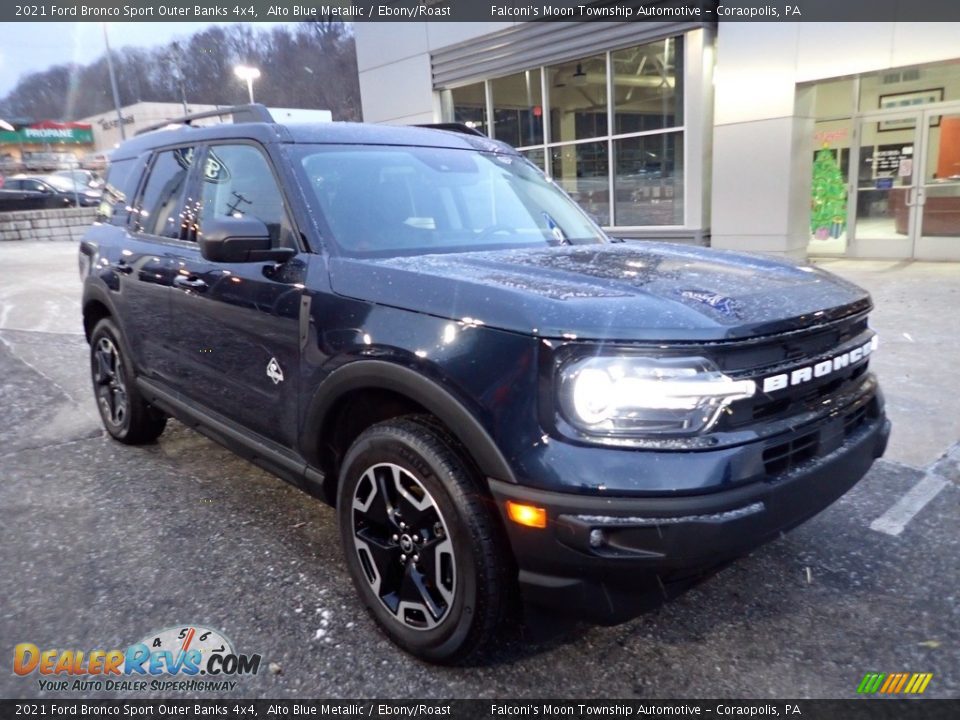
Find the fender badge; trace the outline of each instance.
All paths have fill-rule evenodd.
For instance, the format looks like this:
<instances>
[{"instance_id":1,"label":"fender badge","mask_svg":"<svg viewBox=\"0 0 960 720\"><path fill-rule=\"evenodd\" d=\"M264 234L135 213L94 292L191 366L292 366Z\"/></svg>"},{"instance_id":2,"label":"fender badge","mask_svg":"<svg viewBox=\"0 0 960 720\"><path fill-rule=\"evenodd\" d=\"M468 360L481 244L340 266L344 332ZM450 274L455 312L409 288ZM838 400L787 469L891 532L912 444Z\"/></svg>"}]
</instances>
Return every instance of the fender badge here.
<instances>
[{"instance_id":1,"label":"fender badge","mask_svg":"<svg viewBox=\"0 0 960 720\"><path fill-rule=\"evenodd\" d=\"M275 385L278 384L284 380L284 375L275 357L271 357L266 368L266 372L267 376Z\"/></svg>"}]
</instances>

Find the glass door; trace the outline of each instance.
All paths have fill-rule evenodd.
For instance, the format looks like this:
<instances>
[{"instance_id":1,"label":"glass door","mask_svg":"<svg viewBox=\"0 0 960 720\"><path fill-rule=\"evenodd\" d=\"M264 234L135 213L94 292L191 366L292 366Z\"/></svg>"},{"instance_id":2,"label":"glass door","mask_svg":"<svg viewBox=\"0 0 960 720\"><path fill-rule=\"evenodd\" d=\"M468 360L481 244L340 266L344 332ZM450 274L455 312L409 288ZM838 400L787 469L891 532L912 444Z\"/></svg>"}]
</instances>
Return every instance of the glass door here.
<instances>
[{"instance_id":1,"label":"glass door","mask_svg":"<svg viewBox=\"0 0 960 720\"><path fill-rule=\"evenodd\" d=\"M922 110L861 116L856 122L854 147L851 154L851 181L854 207L851 215L854 219L848 251L853 256L879 258L885 257L908 258L913 256L920 195L919 172L917 166L923 116Z\"/></svg>"},{"instance_id":2,"label":"glass door","mask_svg":"<svg viewBox=\"0 0 960 720\"><path fill-rule=\"evenodd\" d=\"M917 237L914 256L918 259L935 260L960 260L960 105L952 109L925 110L923 114L922 161L920 169L920 185L917 196Z\"/></svg>"}]
</instances>

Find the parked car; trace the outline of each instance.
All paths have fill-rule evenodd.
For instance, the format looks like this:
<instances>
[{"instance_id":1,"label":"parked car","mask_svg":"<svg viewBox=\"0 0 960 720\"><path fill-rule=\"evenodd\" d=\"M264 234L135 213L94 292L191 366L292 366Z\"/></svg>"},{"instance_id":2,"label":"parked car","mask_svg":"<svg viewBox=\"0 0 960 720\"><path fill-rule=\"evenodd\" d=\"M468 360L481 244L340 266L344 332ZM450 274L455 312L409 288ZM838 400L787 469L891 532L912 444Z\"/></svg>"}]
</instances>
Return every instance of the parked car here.
<instances>
[{"instance_id":1,"label":"parked car","mask_svg":"<svg viewBox=\"0 0 960 720\"><path fill-rule=\"evenodd\" d=\"M72 170L62 170L53 174L56 176L63 177L74 182L79 186L88 189L99 190L103 187L104 183L103 179L94 171L82 169L76 169Z\"/></svg>"},{"instance_id":2,"label":"parked car","mask_svg":"<svg viewBox=\"0 0 960 720\"><path fill-rule=\"evenodd\" d=\"M53 207L51 198L39 192L14 190L0 188L0 212L8 212L22 210L28 210L45 209ZM59 203L55 207L60 207Z\"/></svg>"},{"instance_id":3,"label":"parked car","mask_svg":"<svg viewBox=\"0 0 960 720\"><path fill-rule=\"evenodd\" d=\"M484 649L512 621L518 598L603 623L620 622L695 584L726 564L817 514L854 486L885 449L890 429L877 380L868 367L877 342L867 320L873 304L866 291L819 268L767 257L661 243L615 243L529 161L504 144L468 131L339 123L277 126L261 105L237 109L232 124L159 130L128 140L113 153L101 215L80 244L83 317L96 402L107 433L127 445L154 441L172 416L335 506L346 564L363 604L391 639L420 658L449 664Z\"/></svg>"},{"instance_id":4,"label":"parked car","mask_svg":"<svg viewBox=\"0 0 960 720\"><path fill-rule=\"evenodd\" d=\"M54 194L41 192L35 189L22 189L21 183L0 177L0 212L5 212L23 210L31 210L55 208L63 207L63 201Z\"/></svg>"},{"instance_id":5,"label":"parked car","mask_svg":"<svg viewBox=\"0 0 960 720\"><path fill-rule=\"evenodd\" d=\"M49 206L54 207L74 206L78 205L87 207L99 205L102 195L102 191L78 185L74 180L57 175L17 175L7 179L5 187L9 189L33 191L49 196L51 200Z\"/></svg>"}]
</instances>

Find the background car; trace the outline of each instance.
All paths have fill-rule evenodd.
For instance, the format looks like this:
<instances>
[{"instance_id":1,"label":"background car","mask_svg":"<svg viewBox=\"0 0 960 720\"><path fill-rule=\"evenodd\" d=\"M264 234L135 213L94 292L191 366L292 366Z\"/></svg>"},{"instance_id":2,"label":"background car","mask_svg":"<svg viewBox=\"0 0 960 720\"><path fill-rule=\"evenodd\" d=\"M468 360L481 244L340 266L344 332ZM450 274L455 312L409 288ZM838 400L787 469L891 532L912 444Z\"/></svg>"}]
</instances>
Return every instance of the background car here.
<instances>
[{"instance_id":1,"label":"background car","mask_svg":"<svg viewBox=\"0 0 960 720\"><path fill-rule=\"evenodd\" d=\"M29 175L19 175L6 179L5 189L37 192L47 196L51 201L46 207L82 206L87 207L99 205L102 195L102 191L80 185L72 179L54 175L33 176Z\"/></svg>"},{"instance_id":2,"label":"background car","mask_svg":"<svg viewBox=\"0 0 960 720\"><path fill-rule=\"evenodd\" d=\"M79 169L74 169L70 170L60 170L53 175L66 178L75 182L81 187L97 190L101 189L104 184L103 179L95 172L91 170Z\"/></svg>"}]
</instances>

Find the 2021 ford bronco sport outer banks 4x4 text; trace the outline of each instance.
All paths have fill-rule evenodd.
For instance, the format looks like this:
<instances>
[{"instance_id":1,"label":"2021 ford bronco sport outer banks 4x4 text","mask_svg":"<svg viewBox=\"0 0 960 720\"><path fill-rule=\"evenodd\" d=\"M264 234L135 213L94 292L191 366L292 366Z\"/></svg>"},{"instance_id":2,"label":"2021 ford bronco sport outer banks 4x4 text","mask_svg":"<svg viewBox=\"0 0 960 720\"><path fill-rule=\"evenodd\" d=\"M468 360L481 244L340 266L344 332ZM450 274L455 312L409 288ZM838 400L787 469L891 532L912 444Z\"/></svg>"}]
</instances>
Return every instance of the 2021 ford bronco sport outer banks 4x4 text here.
<instances>
[{"instance_id":1,"label":"2021 ford bronco sport outer banks 4x4 text","mask_svg":"<svg viewBox=\"0 0 960 720\"><path fill-rule=\"evenodd\" d=\"M767 258L666 244L613 242L556 186L511 147L465 132L338 123L281 126L256 105L234 109L234 123L194 128L190 122L140 135L113 152L100 219L80 244L84 319L97 401L107 432L126 444L154 440L171 415L336 506L346 562L359 594L377 622L403 648L433 662L454 662L481 648L497 633L517 596L531 605L551 605L603 623L625 619L824 509L857 482L885 449L889 430L877 381L867 368L876 340L866 321L871 298L859 288L818 269Z\"/></svg>"}]
</instances>

